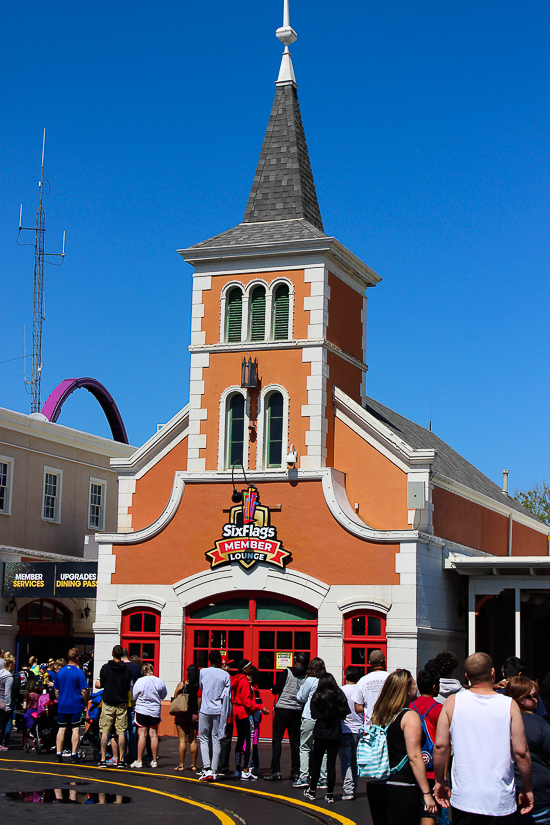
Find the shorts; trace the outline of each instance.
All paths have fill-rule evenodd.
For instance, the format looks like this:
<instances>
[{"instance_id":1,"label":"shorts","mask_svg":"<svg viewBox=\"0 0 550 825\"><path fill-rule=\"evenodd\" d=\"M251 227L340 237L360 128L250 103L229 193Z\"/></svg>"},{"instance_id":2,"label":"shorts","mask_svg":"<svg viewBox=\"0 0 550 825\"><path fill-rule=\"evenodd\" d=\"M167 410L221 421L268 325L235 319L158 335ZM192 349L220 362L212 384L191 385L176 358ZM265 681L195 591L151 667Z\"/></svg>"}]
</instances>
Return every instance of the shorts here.
<instances>
[{"instance_id":1,"label":"shorts","mask_svg":"<svg viewBox=\"0 0 550 825\"><path fill-rule=\"evenodd\" d=\"M71 713L59 713L58 711L57 717L58 727L78 727L82 724L84 716L84 711L82 710L77 712Z\"/></svg>"},{"instance_id":2,"label":"shorts","mask_svg":"<svg viewBox=\"0 0 550 825\"><path fill-rule=\"evenodd\" d=\"M198 726L199 716L190 712L178 714L177 713L174 717L175 724L182 727L193 726Z\"/></svg>"},{"instance_id":3,"label":"shorts","mask_svg":"<svg viewBox=\"0 0 550 825\"><path fill-rule=\"evenodd\" d=\"M116 733L120 735L126 732L128 723L127 712L128 708L127 703L123 703L115 705L110 705L103 702L102 705L101 714L99 722L99 726L101 733L109 734L114 724Z\"/></svg>"},{"instance_id":4,"label":"shorts","mask_svg":"<svg viewBox=\"0 0 550 825\"><path fill-rule=\"evenodd\" d=\"M136 711L135 717L137 726L148 729L153 727L157 727L161 721L161 717L153 717L143 714L137 713Z\"/></svg>"}]
</instances>

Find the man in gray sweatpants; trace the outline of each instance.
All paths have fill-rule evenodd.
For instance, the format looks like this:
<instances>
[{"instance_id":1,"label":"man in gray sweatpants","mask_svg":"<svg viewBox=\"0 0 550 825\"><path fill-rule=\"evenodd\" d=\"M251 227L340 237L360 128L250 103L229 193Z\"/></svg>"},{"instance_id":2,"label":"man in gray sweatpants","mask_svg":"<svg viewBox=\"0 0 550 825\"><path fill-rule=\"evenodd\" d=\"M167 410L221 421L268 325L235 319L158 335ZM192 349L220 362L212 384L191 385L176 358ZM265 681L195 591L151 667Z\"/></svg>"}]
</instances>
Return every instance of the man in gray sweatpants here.
<instances>
[{"instance_id":1,"label":"man in gray sweatpants","mask_svg":"<svg viewBox=\"0 0 550 825\"><path fill-rule=\"evenodd\" d=\"M222 663L221 653L217 650L212 650L209 654L210 667L201 669L199 676L199 687L201 691L202 699L199 715L198 737L203 765L203 771L199 777L200 781L214 781L217 777L217 772L220 753L220 739L223 735L226 723L231 691L230 675L221 667Z\"/></svg>"}]
</instances>

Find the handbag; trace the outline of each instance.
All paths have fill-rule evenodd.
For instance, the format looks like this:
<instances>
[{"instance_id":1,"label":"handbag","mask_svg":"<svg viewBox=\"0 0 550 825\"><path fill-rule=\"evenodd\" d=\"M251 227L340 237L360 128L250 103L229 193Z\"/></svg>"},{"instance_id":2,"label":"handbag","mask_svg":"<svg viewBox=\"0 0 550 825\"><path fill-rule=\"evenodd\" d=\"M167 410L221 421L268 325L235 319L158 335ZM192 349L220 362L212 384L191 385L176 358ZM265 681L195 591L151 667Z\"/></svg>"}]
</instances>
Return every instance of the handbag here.
<instances>
[{"instance_id":1,"label":"handbag","mask_svg":"<svg viewBox=\"0 0 550 825\"><path fill-rule=\"evenodd\" d=\"M366 732L363 727L357 748L357 761L358 773L360 777L372 780L385 780L403 768L407 761L408 756L403 757L399 764L392 768L390 767L387 740L387 732L389 727L401 711L398 711L387 726L372 725Z\"/></svg>"},{"instance_id":2,"label":"handbag","mask_svg":"<svg viewBox=\"0 0 550 825\"><path fill-rule=\"evenodd\" d=\"M189 709L189 694L185 693L183 691L173 698L171 702L169 711L170 715L177 715L187 713Z\"/></svg>"}]
</instances>

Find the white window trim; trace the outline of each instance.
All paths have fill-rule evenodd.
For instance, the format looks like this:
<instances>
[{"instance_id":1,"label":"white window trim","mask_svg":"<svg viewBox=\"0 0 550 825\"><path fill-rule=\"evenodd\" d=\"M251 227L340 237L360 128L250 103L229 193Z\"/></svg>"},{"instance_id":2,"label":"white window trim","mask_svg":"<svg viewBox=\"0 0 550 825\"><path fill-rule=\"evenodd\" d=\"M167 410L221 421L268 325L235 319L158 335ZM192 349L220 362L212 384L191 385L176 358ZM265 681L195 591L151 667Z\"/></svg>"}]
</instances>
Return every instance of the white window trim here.
<instances>
[{"instance_id":1,"label":"white window trim","mask_svg":"<svg viewBox=\"0 0 550 825\"><path fill-rule=\"evenodd\" d=\"M10 516L11 514L13 485L14 461L13 457L4 455L0 455L0 462L8 464L5 506L3 510L0 510L0 515L5 515Z\"/></svg>"},{"instance_id":2,"label":"white window trim","mask_svg":"<svg viewBox=\"0 0 550 825\"><path fill-rule=\"evenodd\" d=\"M246 471L248 467L249 439L249 411L250 400L247 391L236 384L224 390L220 398L219 419L218 469L219 471L229 469L227 451L227 403L230 397L235 394L240 394L245 398L244 411L244 434L243 457L243 464Z\"/></svg>"},{"instance_id":3,"label":"white window trim","mask_svg":"<svg viewBox=\"0 0 550 825\"><path fill-rule=\"evenodd\" d=\"M279 277L271 283L268 290L269 296L269 317L267 314L267 299L266 302L266 319L268 328L267 331L267 340L274 341L273 304L273 298L276 288L282 283L286 283L289 288L289 313L288 338L283 340L293 340L294 301L294 284L287 277Z\"/></svg>"},{"instance_id":4,"label":"white window trim","mask_svg":"<svg viewBox=\"0 0 550 825\"><path fill-rule=\"evenodd\" d=\"M246 300L246 339L243 334L243 341L250 341L251 330L250 317L250 298L255 287L260 286L264 287L266 295L264 334L262 341L250 342L254 345L267 341L269 337L271 306L271 294L269 285L265 280L259 279L255 279L247 285L243 302L244 309L244 300ZM268 308L270 313L268 316Z\"/></svg>"},{"instance_id":5,"label":"white window trim","mask_svg":"<svg viewBox=\"0 0 550 825\"><path fill-rule=\"evenodd\" d=\"M229 292L235 287L241 288L242 294L242 308L241 331L241 341L246 341L245 334L248 324L247 320L248 308L248 299L244 285L240 282L236 281L229 281L223 288L220 295L220 343L227 343L227 297ZM246 316L245 313L245 303L246 305Z\"/></svg>"},{"instance_id":6,"label":"white window trim","mask_svg":"<svg viewBox=\"0 0 550 825\"><path fill-rule=\"evenodd\" d=\"M61 469L44 465L43 470L42 490L41 509L41 517L43 521L51 523L61 523L61 515L63 470ZM55 517L52 519L44 517L45 491L45 481L46 473L55 474L58 478L58 494L56 497L56 510Z\"/></svg>"},{"instance_id":7,"label":"white window trim","mask_svg":"<svg viewBox=\"0 0 550 825\"><path fill-rule=\"evenodd\" d=\"M278 384L270 384L261 390L258 403L257 448L256 463L257 469L267 469L267 455L266 457L267 445L266 439L267 431L267 404L268 396L274 392L280 392L283 398L283 424L282 445L281 470L286 472L287 468L286 461L286 457L288 453L289 425L289 395L286 389L282 386ZM269 468L275 472L280 468Z\"/></svg>"},{"instance_id":8,"label":"white window trim","mask_svg":"<svg viewBox=\"0 0 550 825\"><path fill-rule=\"evenodd\" d=\"M91 477L89 479L88 504L88 512L87 519L88 529L100 532L105 531L105 518L106 502L107 482L103 479ZM102 488L102 501L100 515L100 522L99 526L91 525L90 520L91 494L92 483L98 485Z\"/></svg>"}]
</instances>

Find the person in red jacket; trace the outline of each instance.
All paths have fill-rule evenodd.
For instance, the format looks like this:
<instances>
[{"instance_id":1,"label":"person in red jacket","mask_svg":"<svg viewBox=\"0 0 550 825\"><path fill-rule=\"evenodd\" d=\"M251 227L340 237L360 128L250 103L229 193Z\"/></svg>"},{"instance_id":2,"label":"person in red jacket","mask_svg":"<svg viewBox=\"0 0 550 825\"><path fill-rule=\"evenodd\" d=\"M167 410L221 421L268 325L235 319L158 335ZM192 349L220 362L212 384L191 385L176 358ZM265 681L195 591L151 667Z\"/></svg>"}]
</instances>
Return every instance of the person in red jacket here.
<instances>
[{"instance_id":1,"label":"person in red jacket","mask_svg":"<svg viewBox=\"0 0 550 825\"><path fill-rule=\"evenodd\" d=\"M233 676L231 685L232 693L233 717L236 726L237 738L235 753L236 768L235 777L245 780L250 779L249 766L253 727L251 723L252 714L257 710L257 703L251 683L248 677L252 672L253 666L249 660L243 659L238 663L237 674Z\"/></svg>"}]
</instances>

